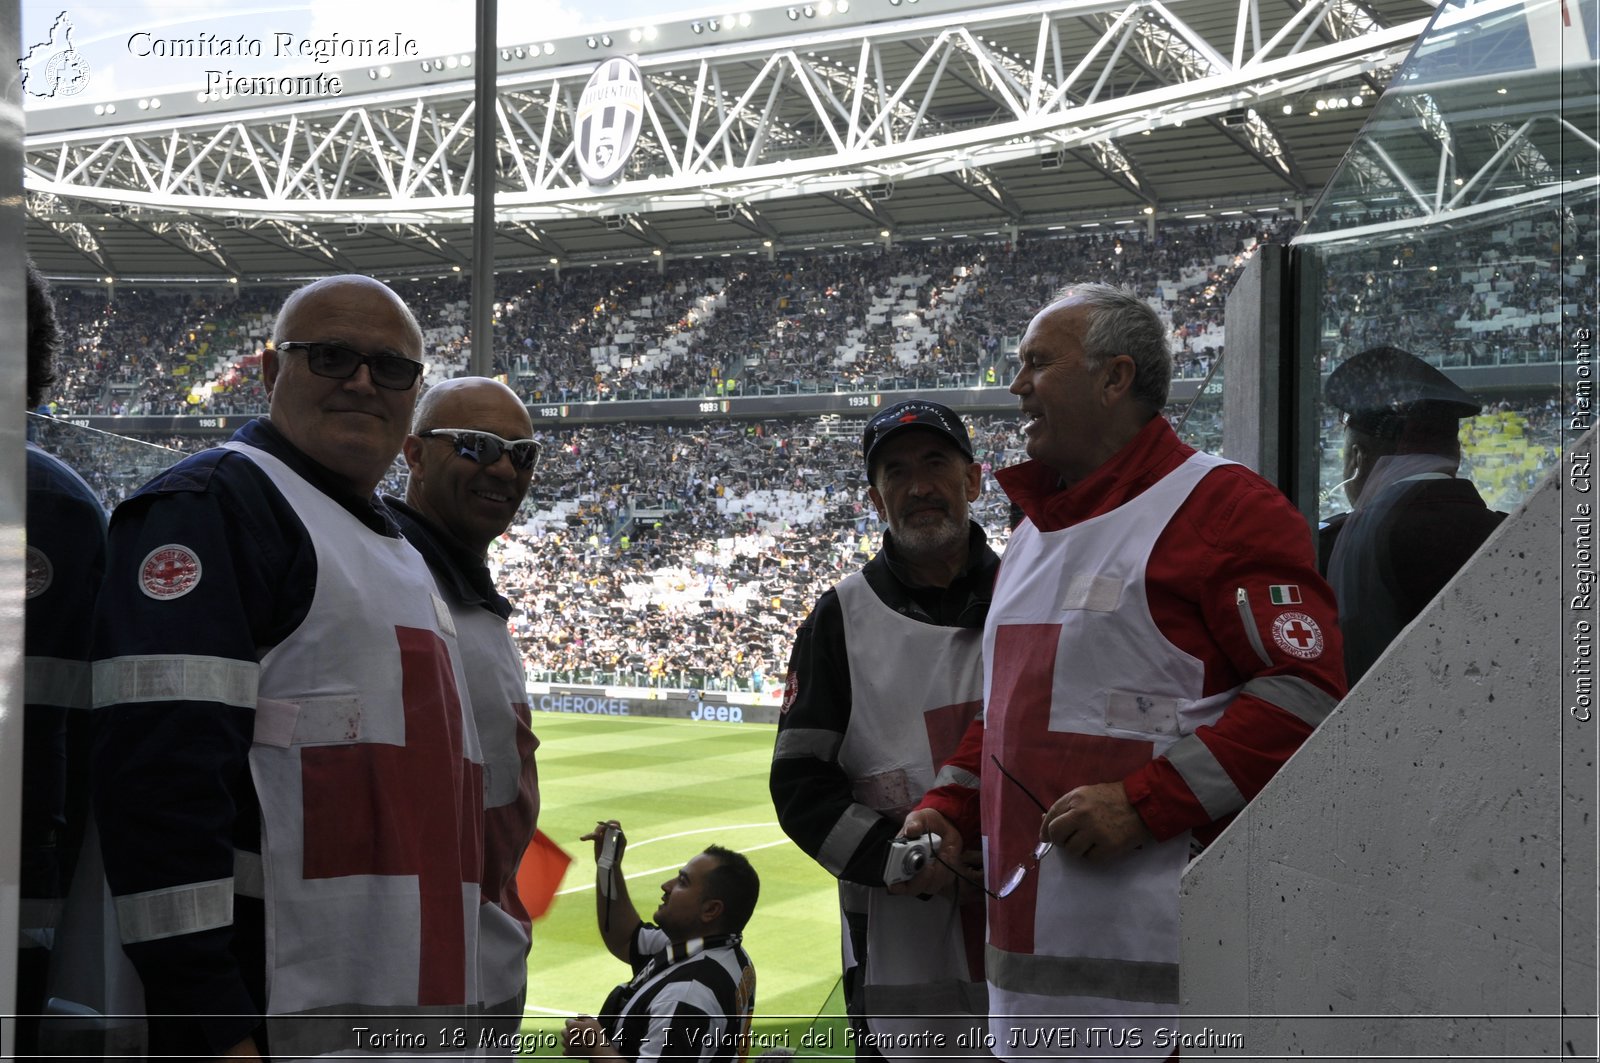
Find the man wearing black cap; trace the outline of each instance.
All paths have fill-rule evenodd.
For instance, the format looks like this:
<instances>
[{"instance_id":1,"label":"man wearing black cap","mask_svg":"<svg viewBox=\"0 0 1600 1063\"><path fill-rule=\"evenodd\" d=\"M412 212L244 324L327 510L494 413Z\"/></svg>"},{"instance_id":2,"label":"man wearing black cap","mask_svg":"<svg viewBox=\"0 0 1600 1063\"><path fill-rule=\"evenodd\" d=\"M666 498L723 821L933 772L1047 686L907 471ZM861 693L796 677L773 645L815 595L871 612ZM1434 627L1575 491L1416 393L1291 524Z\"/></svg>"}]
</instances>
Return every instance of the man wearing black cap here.
<instances>
[{"instance_id":1,"label":"man wearing black cap","mask_svg":"<svg viewBox=\"0 0 1600 1063\"><path fill-rule=\"evenodd\" d=\"M1346 360L1329 377L1324 391L1328 402L1345 413L1345 489L1354 511L1322 528L1324 539L1333 538L1326 571L1338 601L1349 681L1354 684L1405 626L1412 621L1506 516L1488 509L1473 484L1455 475L1460 463L1459 421L1479 413L1482 407L1440 371L1399 348L1377 346Z\"/></svg>"},{"instance_id":2,"label":"man wearing black cap","mask_svg":"<svg viewBox=\"0 0 1600 1063\"><path fill-rule=\"evenodd\" d=\"M961 906L947 897L890 896L884 886L893 843L904 815L923 796L982 704L981 636L998 563L982 529L967 516L982 481L966 428L957 413L937 403L911 399L879 412L869 421L862 440L871 502L888 527L881 552L822 596L798 631L790 662L770 782L779 821L793 840L838 879L845 930L845 984L859 1058L921 1058L958 1051L955 1036L983 1011L981 968L982 904Z\"/></svg>"}]
</instances>

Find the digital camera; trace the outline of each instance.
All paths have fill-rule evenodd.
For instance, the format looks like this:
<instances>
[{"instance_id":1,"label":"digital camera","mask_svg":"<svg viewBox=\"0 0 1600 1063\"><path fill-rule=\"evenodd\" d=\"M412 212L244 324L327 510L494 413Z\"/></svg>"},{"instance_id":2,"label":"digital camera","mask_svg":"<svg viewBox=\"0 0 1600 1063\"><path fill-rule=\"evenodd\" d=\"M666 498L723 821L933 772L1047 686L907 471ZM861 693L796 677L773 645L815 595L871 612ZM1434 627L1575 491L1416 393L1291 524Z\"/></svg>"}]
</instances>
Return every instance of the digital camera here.
<instances>
[{"instance_id":1,"label":"digital camera","mask_svg":"<svg viewBox=\"0 0 1600 1063\"><path fill-rule=\"evenodd\" d=\"M886 885L907 881L913 878L929 864L940 842L938 834L930 833L916 839L900 837L893 840L885 868L884 879Z\"/></svg>"}]
</instances>

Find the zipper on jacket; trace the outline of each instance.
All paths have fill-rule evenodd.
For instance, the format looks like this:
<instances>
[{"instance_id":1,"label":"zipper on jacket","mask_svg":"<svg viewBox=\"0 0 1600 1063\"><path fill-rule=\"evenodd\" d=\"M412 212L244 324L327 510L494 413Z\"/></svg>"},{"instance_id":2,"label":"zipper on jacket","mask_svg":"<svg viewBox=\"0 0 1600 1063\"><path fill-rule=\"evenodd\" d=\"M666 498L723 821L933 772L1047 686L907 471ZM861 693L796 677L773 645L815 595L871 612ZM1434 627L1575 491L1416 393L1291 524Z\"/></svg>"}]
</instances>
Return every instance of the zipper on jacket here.
<instances>
[{"instance_id":1,"label":"zipper on jacket","mask_svg":"<svg viewBox=\"0 0 1600 1063\"><path fill-rule=\"evenodd\" d=\"M1241 620L1250 643L1263 663L1270 667L1275 663L1267 652L1261 639L1253 614L1246 589L1240 586L1236 591L1236 600Z\"/></svg>"}]
</instances>

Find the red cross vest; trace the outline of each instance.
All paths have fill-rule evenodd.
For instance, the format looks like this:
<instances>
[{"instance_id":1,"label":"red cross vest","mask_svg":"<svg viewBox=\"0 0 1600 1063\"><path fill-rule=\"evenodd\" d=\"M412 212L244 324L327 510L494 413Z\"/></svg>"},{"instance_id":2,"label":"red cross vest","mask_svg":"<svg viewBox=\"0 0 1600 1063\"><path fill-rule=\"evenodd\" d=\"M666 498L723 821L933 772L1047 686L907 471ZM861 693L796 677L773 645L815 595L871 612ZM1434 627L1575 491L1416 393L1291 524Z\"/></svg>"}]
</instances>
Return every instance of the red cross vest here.
<instances>
[{"instance_id":1,"label":"red cross vest","mask_svg":"<svg viewBox=\"0 0 1600 1063\"><path fill-rule=\"evenodd\" d=\"M885 606L858 571L836 586L844 618L852 700L850 721L837 760L851 781L853 800L899 821L932 785L938 766L952 754L979 708L982 685L981 631L922 623ZM925 901L841 881L841 905L867 914L867 952L861 990L869 1029L882 1040L873 1047L889 1058L923 1058L945 1054L971 1055L971 1047L957 1047L956 1036L973 1028L972 1017L986 1012L984 990L969 959L963 922L970 922L975 951L983 904L956 905L946 896ZM943 1048L930 1047L927 1033L943 1032Z\"/></svg>"},{"instance_id":2,"label":"red cross vest","mask_svg":"<svg viewBox=\"0 0 1600 1063\"><path fill-rule=\"evenodd\" d=\"M1076 786L1121 780L1160 754L1176 740L1218 717L1237 691L1203 697L1204 663L1172 644L1154 624L1146 596L1145 571L1152 549L1174 515L1207 472L1228 462L1199 452L1142 494L1111 512L1062 530L1042 533L1028 520L1008 540L985 630L985 738L981 808L986 874L995 891L1015 866L1029 865L1041 818L1038 806L996 768L991 753L1046 806ZM1151 1052L1141 1033L1178 1014L1179 878L1190 854L1188 832L1106 864L1091 864L1054 849L1007 898L989 901L986 964L995 1054L1004 1058L1109 1058Z\"/></svg>"},{"instance_id":3,"label":"red cross vest","mask_svg":"<svg viewBox=\"0 0 1600 1063\"><path fill-rule=\"evenodd\" d=\"M482 855L482 769L476 733L457 692L465 687L453 623L423 559L407 541L377 534L278 459L255 448L228 443L264 470L305 525L317 554L317 581L309 612L296 631L262 657L250 768L260 805L266 935L268 1036L274 1059L393 1053L389 1033L426 1033L434 1055L462 1054L455 1045L438 1045L439 1016L460 1016L478 1005L477 945ZM317 1014L373 1018L316 1019Z\"/></svg>"},{"instance_id":4,"label":"red cross vest","mask_svg":"<svg viewBox=\"0 0 1600 1063\"><path fill-rule=\"evenodd\" d=\"M516 871L535 831L539 804L534 756L538 743L533 733L523 662L503 619L480 605L450 602L460 642L470 708L483 757L483 790L485 811L483 901L480 912L479 963L481 997L488 1013L515 1018L507 1033L516 1033L522 1023L531 922L516 891Z\"/></svg>"}]
</instances>

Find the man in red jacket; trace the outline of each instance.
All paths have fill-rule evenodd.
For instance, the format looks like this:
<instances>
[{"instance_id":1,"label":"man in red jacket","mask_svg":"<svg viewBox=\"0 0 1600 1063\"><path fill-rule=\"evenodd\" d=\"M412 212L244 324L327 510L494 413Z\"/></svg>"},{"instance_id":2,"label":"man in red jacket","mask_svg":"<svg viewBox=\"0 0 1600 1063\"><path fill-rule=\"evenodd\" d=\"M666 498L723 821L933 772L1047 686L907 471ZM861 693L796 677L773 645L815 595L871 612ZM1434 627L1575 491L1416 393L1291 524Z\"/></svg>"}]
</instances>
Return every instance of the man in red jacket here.
<instances>
[{"instance_id":1,"label":"man in red jacket","mask_svg":"<svg viewBox=\"0 0 1600 1063\"><path fill-rule=\"evenodd\" d=\"M996 478L1025 515L1006 548L984 634L985 710L904 828L907 836L938 832L943 860L955 866L965 838L982 835L989 902L986 962L994 1053L1001 1058L1104 1058L1171 1049L1178 994L1178 883L1193 844L1208 841L1260 790L1346 692L1336 611L1330 590L1317 573L1308 525L1274 486L1246 468L1188 448L1162 417L1172 368L1164 327L1149 305L1125 289L1089 283L1071 288L1032 320L1019 348L1021 366L1010 390L1020 398L1029 462L1000 471ZM951 871L941 865L907 886L923 893Z\"/></svg>"}]
</instances>

